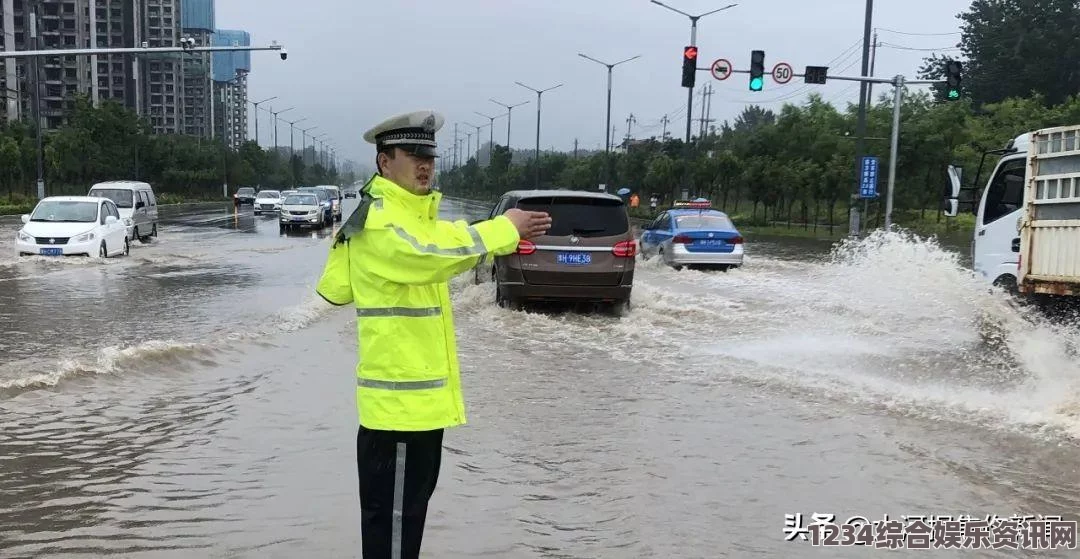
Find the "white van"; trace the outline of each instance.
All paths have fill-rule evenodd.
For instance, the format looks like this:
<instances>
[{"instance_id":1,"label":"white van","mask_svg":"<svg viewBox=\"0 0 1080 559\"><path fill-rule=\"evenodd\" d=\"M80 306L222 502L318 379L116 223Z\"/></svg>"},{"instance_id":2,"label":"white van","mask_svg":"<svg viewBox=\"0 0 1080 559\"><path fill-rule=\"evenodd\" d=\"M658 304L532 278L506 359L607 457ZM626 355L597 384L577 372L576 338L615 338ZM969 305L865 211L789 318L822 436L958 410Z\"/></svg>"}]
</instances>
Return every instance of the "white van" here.
<instances>
[{"instance_id":1,"label":"white van","mask_svg":"<svg viewBox=\"0 0 1080 559\"><path fill-rule=\"evenodd\" d=\"M137 238L144 243L148 243L151 237L156 237L158 233L158 209L154 193L150 184L136 181L107 181L93 185L87 195L108 198L115 202L122 220L127 228L128 239L133 240Z\"/></svg>"}]
</instances>

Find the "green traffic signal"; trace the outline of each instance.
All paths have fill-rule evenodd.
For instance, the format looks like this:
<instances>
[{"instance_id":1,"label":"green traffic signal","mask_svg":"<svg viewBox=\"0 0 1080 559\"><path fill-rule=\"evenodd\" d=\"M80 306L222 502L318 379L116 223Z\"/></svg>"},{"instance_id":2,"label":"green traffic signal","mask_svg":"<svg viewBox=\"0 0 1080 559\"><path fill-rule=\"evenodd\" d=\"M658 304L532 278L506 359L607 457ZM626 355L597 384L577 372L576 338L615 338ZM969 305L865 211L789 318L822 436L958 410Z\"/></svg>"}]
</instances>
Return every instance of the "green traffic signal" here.
<instances>
[{"instance_id":1,"label":"green traffic signal","mask_svg":"<svg viewBox=\"0 0 1080 559\"><path fill-rule=\"evenodd\" d=\"M763 87L763 79L759 77L751 78L750 85L750 90L755 91L761 91Z\"/></svg>"}]
</instances>

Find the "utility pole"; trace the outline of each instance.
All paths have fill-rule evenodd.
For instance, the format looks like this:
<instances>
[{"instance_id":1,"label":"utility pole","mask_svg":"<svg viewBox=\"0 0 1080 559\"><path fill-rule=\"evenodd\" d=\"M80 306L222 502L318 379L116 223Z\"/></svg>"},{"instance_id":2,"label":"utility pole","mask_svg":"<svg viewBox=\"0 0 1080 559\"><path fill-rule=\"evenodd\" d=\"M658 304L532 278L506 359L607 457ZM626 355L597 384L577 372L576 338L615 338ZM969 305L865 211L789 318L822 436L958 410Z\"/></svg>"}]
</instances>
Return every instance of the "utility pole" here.
<instances>
[{"instance_id":1,"label":"utility pole","mask_svg":"<svg viewBox=\"0 0 1080 559\"><path fill-rule=\"evenodd\" d=\"M706 115L706 97L708 89L708 84L704 84L702 88L701 93L702 93L701 112L699 132L699 139L703 139L704 135Z\"/></svg>"},{"instance_id":2,"label":"utility pole","mask_svg":"<svg viewBox=\"0 0 1080 559\"><path fill-rule=\"evenodd\" d=\"M666 141L667 135L667 126L670 121L668 115L665 114L661 120L663 126L663 130L661 139Z\"/></svg>"},{"instance_id":3,"label":"utility pole","mask_svg":"<svg viewBox=\"0 0 1080 559\"><path fill-rule=\"evenodd\" d=\"M873 42L871 48L871 56L869 74L870 78L874 76L874 72L876 57L876 51L878 40L878 35L875 29L873 36ZM873 86L873 82L866 82L867 89L866 100L866 111L873 103L873 97L872 92ZM864 199L863 210L863 218L866 219L869 214L869 199ZM856 160L856 166L858 169L858 160ZM860 140L865 139L860 136Z\"/></svg>"},{"instance_id":4,"label":"utility pole","mask_svg":"<svg viewBox=\"0 0 1080 559\"><path fill-rule=\"evenodd\" d=\"M459 124L455 122L454 129L454 168L458 168L458 162L459 134L458 130Z\"/></svg>"},{"instance_id":5,"label":"utility pole","mask_svg":"<svg viewBox=\"0 0 1080 559\"><path fill-rule=\"evenodd\" d=\"M45 197L45 188L43 158L43 138L44 130L40 113L40 92L41 88L39 58L34 56L32 67L33 79L33 107L34 125L36 133L37 162L37 192L39 200ZM38 13L36 9L30 11L30 33L35 49L40 49L40 35L38 31ZM37 10L41 8L41 0L35 3Z\"/></svg>"},{"instance_id":6,"label":"utility pole","mask_svg":"<svg viewBox=\"0 0 1080 559\"><path fill-rule=\"evenodd\" d=\"M709 84L708 100L706 109L705 126L704 133L708 136L709 129L709 125L712 121L711 116L711 104L712 96L714 92L713 88L713 84Z\"/></svg>"},{"instance_id":7,"label":"utility pole","mask_svg":"<svg viewBox=\"0 0 1080 559\"><path fill-rule=\"evenodd\" d=\"M868 82L860 81L860 101L857 119L856 138L856 155L854 165L856 179L855 184L855 194L851 199L854 203L854 196L857 196L859 186L860 166L865 150L866 118L868 99ZM866 0L864 24L863 45L860 76L868 76L869 52L872 26L873 0ZM849 235L859 236L858 226L859 221L854 214L859 211L857 205L849 203L850 224Z\"/></svg>"},{"instance_id":8,"label":"utility pole","mask_svg":"<svg viewBox=\"0 0 1080 559\"><path fill-rule=\"evenodd\" d=\"M626 144L628 147L631 136L631 124L637 122L632 112L627 119Z\"/></svg>"},{"instance_id":9,"label":"utility pole","mask_svg":"<svg viewBox=\"0 0 1080 559\"><path fill-rule=\"evenodd\" d=\"M574 145L574 159L578 159L578 140L579 139L575 138Z\"/></svg>"}]
</instances>

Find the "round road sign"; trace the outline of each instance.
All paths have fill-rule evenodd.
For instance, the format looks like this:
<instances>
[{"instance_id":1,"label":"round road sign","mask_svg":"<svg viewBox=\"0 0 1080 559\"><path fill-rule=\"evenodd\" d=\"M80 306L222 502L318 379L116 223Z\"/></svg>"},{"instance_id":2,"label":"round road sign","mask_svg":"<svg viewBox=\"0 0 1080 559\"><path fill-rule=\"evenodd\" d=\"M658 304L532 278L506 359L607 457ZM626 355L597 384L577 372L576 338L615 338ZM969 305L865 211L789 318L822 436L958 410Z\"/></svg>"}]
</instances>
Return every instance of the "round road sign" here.
<instances>
[{"instance_id":1,"label":"round road sign","mask_svg":"<svg viewBox=\"0 0 1080 559\"><path fill-rule=\"evenodd\" d=\"M732 70L732 65L727 59L717 59L712 64L710 70L713 77L718 80L724 80L731 76Z\"/></svg>"},{"instance_id":2,"label":"round road sign","mask_svg":"<svg viewBox=\"0 0 1080 559\"><path fill-rule=\"evenodd\" d=\"M791 66L784 62L782 62L775 65L772 71L772 78L779 84L784 84L792 80L794 74Z\"/></svg>"}]
</instances>

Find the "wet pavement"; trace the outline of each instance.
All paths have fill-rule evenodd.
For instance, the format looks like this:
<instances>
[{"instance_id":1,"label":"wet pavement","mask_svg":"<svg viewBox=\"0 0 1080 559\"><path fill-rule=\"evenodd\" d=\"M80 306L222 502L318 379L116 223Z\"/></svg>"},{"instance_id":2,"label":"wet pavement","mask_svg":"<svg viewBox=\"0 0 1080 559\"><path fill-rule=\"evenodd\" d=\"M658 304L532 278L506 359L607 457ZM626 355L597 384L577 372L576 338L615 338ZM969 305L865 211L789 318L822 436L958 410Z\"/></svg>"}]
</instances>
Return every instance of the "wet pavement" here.
<instances>
[{"instance_id":1,"label":"wet pavement","mask_svg":"<svg viewBox=\"0 0 1080 559\"><path fill-rule=\"evenodd\" d=\"M862 557L877 550L812 547L808 541L784 541L784 514L833 513L839 518L917 515L1074 515L1080 507L1080 363L1075 352L1080 330L1022 314L971 277L960 255L922 240L889 234L830 251L829 243L749 238L747 266L727 273L672 270L639 260L631 312L622 318L576 313L515 312L495 307L492 284L474 285L469 274L452 282L469 425L447 432L442 473L429 515L424 557L658 557ZM106 260L0 257L0 557L359 557L360 534L355 463L355 313L326 305L313 291L329 247L329 231L280 234L274 219L222 204L165 208L160 235L147 245L135 243L129 256ZM1045 552L980 549L963 552L964 557L1077 556L1077 549ZM487 211L481 205L447 202L443 214L475 220ZM0 217L0 237L12 239L19 220ZM943 552L896 550L902 557Z\"/></svg>"}]
</instances>

